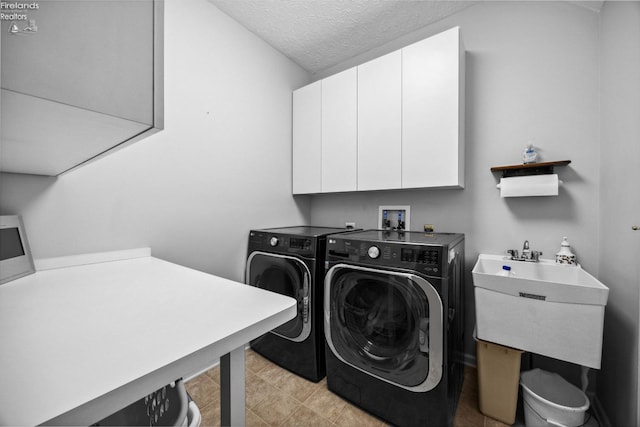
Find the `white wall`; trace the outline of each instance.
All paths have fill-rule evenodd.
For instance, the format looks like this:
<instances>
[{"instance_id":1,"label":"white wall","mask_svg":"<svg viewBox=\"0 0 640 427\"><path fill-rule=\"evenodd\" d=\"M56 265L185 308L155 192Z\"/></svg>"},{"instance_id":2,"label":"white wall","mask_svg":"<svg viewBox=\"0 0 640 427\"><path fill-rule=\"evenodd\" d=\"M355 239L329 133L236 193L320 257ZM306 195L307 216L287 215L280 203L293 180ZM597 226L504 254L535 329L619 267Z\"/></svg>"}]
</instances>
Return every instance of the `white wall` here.
<instances>
[{"instance_id":1,"label":"white wall","mask_svg":"<svg viewBox=\"0 0 640 427\"><path fill-rule=\"evenodd\" d=\"M611 268L616 240L608 234L609 226L621 224L614 213L621 194L608 191L626 178L618 163L633 146L637 160L638 131L634 128L624 140L607 136L618 125L614 118L627 108L638 111L632 100L603 116L602 153L600 143L599 64L609 58L599 58L599 14L564 2L485 2L315 76L319 79L459 24L467 47L467 187L463 190L418 190L322 195L310 197L290 197L291 90L307 84L307 74L203 0L166 0L165 5L165 131L58 179L2 174L0 185L0 211L23 214L36 258L150 245L156 256L241 281L249 228L310 223L318 225L336 225L355 220L359 227L376 227L378 204L409 204L412 208L412 228L419 229L423 223L434 223L437 231L465 232L468 273L479 252L500 253L509 248L520 248L525 238L547 258L553 258L563 235L568 236L582 265L612 288L607 316L603 370L598 380L599 394L614 425L623 425L634 410L633 353L619 360L619 352L632 351L633 343L623 341L637 333L637 283L619 283ZM557 170L566 184L558 197L503 200L495 188L499 176L489 171L492 166L518 163L525 143L532 136L544 160L573 160L570 166ZM625 31L639 26L637 6L614 6L632 8L615 14L611 3L602 10L611 27L602 29L613 45L628 36L628 49L637 49L637 35L620 35L613 30L622 14L632 21ZM471 277L467 274L467 352L474 353L471 335L474 313ZM602 81L615 82L624 62L615 62ZM640 75L637 63L630 71L632 76Z\"/></svg>"},{"instance_id":2,"label":"white wall","mask_svg":"<svg viewBox=\"0 0 640 427\"><path fill-rule=\"evenodd\" d=\"M602 375L598 379L598 393L613 426L640 425L638 383L638 324L640 272L640 232L631 230L632 225L640 225L640 169L638 165L640 152L640 2L606 2L601 13L601 76L602 81L601 162L601 185L600 212L601 216L600 277L610 287L609 300L606 312Z\"/></svg>"},{"instance_id":3,"label":"white wall","mask_svg":"<svg viewBox=\"0 0 640 427\"><path fill-rule=\"evenodd\" d=\"M22 214L35 258L145 246L150 246L155 256L236 280L243 280L248 232L250 228L303 224L309 221L309 198L296 199L291 196L291 91L307 82L309 75L205 0L165 0L165 130L147 139L56 179L3 173L1 179L0 204L2 213Z\"/></svg>"},{"instance_id":4,"label":"white wall","mask_svg":"<svg viewBox=\"0 0 640 427\"><path fill-rule=\"evenodd\" d=\"M436 231L463 232L466 236L466 353L476 355L471 337L475 315L470 271L479 253L501 253L510 248L521 250L525 239L529 239L532 249L543 251L543 258L554 258L563 236L568 236L580 263L591 273L598 274L598 216L599 154L598 57L598 13L563 2L487 2L476 5L413 34L328 71L332 73L457 25L461 27L461 31L467 51L466 106L466 188L462 190L422 190L357 193L313 196L311 210L311 221L338 224L354 220L359 227L377 227L377 205L411 205L411 229L421 230L424 223L433 223ZM570 166L556 169L565 184L558 197L501 199L495 186L500 176L489 171L492 166L522 163L521 154L528 138L533 138L543 160L572 160ZM429 159L424 159L424 167L429 167Z\"/></svg>"}]
</instances>

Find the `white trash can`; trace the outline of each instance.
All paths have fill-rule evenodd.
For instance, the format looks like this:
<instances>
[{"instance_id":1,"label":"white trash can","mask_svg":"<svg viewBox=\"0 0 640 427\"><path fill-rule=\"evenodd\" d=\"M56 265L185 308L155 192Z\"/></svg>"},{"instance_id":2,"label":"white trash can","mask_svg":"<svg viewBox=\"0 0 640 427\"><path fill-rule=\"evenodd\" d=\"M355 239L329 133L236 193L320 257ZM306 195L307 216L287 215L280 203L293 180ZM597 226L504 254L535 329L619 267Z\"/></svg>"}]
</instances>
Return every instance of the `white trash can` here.
<instances>
[{"instance_id":1,"label":"white trash can","mask_svg":"<svg viewBox=\"0 0 640 427\"><path fill-rule=\"evenodd\" d=\"M552 426L577 427L585 424L585 413L590 405L587 396L579 389L557 374L538 369L534 369L520 374L523 395L525 422L526 427L545 427Z\"/></svg>"}]
</instances>

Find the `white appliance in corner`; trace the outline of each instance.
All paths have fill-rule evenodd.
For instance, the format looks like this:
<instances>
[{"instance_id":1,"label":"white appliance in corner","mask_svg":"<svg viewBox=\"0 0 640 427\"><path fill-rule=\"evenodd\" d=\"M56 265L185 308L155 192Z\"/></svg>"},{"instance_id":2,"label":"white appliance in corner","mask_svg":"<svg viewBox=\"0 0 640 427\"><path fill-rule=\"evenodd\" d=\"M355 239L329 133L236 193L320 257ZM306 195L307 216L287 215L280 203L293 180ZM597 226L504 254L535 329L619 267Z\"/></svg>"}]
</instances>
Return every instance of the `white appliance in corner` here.
<instances>
[{"instance_id":1,"label":"white appliance in corner","mask_svg":"<svg viewBox=\"0 0 640 427\"><path fill-rule=\"evenodd\" d=\"M14 215L2 215L0 218L0 285L30 274L36 273L28 242L26 233L20 216Z\"/></svg>"}]
</instances>

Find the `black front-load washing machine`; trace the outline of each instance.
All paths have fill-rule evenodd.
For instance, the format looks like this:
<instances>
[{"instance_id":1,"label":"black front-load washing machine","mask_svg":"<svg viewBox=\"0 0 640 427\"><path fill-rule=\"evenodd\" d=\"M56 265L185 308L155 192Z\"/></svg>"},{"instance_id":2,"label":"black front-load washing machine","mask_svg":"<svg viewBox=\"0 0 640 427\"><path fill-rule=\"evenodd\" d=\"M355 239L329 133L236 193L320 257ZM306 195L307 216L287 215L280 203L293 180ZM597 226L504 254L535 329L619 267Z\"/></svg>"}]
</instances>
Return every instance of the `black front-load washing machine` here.
<instances>
[{"instance_id":1,"label":"black front-load washing machine","mask_svg":"<svg viewBox=\"0 0 640 427\"><path fill-rule=\"evenodd\" d=\"M327 236L324 314L326 344L327 382L329 390L345 398L367 411L394 425L439 427L452 425L462 383L463 327L463 290L464 234L367 230L348 234Z\"/></svg>"},{"instance_id":2,"label":"black front-load washing machine","mask_svg":"<svg viewBox=\"0 0 640 427\"><path fill-rule=\"evenodd\" d=\"M349 231L341 228L298 226L250 231L248 246L248 255L246 267L245 283L292 297L297 300L297 314L295 318L251 342L251 348L267 358L292 372L315 382L325 377L324 338L322 317L324 261L326 242L326 235Z\"/></svg>"}]
</instances>

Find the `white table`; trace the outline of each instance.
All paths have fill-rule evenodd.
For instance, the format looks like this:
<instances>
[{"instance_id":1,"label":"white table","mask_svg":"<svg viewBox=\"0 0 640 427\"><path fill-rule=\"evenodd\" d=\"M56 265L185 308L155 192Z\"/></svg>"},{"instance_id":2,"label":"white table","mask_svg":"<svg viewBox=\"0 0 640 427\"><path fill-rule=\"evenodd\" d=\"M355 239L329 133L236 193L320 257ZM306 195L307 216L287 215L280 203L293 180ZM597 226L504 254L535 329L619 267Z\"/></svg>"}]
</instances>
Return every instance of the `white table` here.
<instances>
[{"instance_id":1,"label":"white table","mask_svg":"<svg viewBox=\"0 0 640 427\"><path fill-rule=\"evenodd\" d=\"M0 286L0 425L37 425L43 423L65 425L89 425L175 380L200 372L221 359L221 377L222 425L244 425L244 347L246 343L294 317L296 312L294 299L207 274L151 257L148 248L116 254L55 259L36 263L37 273Z\"/></svg>"}]
</instances>

